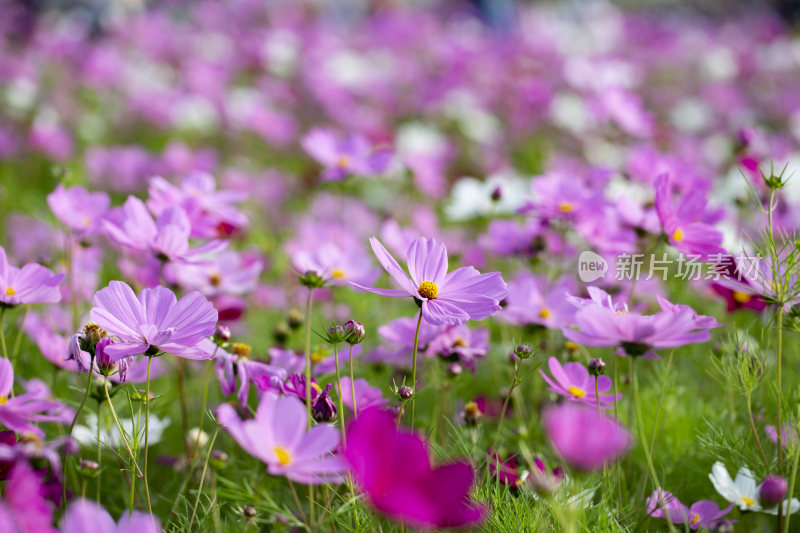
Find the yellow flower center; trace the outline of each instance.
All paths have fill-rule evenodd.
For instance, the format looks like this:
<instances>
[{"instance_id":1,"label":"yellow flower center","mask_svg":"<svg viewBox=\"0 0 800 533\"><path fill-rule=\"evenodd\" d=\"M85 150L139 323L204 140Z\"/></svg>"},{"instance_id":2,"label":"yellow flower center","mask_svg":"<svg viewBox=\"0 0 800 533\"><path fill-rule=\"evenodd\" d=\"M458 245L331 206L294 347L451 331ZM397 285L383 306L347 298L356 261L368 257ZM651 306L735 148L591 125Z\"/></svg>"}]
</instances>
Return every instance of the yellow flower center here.
<instances>
[{"instance_id":1,"label":"yellow flower center","mask_svg":"<svg viewBox=\"0 0 800 533\"><path fill-rule=\"evenodd\" d=\"M418 291L419 295L427 299L435 299L438 295L438 286L434 282L425 280L419 284Z\"/></svg>"},{"instance_id":2,"label":"yellow flower center","mask_svg":"<svg viewBox=\"0 0 800 533\"><path fill-rule=\"evenodd\" d=\"M700 521L700 517L699 514L695 513L694 513L690 523L692 526Z\"/></svg>"},{"instance_id":3,"label":"yellow flower center","mask_svg":"<svg viewBox=\"0 0 800 533\"><path fill-rule=\"evenodd\" d=\"M85 227L86 227L90 226L91 222L91 219L85 216L82 222Z\"/></svg>"},{"instance_id":4,"label":"yellow flower center","mask_svg":"<svg viewBox=\"0 0 800 533\"><path fill-rule=\"evenodd\" d=\"M570 202L566 201L563 201L558 204L558 208L561 212L565 213L569 213L573 211L574 209L574 204Z\"/></svg>"},{"instance_id":5,"label":"yellow flower center","mask_svg":"<svg viewBox=\"0 0 800 533\"><path fill-rule=\"evenodd\" d=\"M615 311L616 314L621 315L625 315L629 313L627 310L623 309L619 309Z\"/></svg>"},{"instance_id":6,"label":"yellow flower center","mask_svg":"<svg viewBox=\"0 0 800 533\"><path fill-rule=\"evenodd\" d=\"M566 349L569 351L573 352L578 350L580 346L576 343L572 341L567 341L565 344Z\"/></svg>"},{"instance_id":7,"label":"yellow flower center","mask_svg":"<svg viewBox=\"0 0 800 533\"><path fill-rule=\"evenodd\" d=\"M330 272L332 277L337 279L341 279L345 277L345 274L343 270L339 269L334 269Z\"/></svg>"},{"instance_id":8,"label":"yellow flower center","mask_svg":"<svg viewBox=\"0 0 800 533\"><path fill-rule=\"evenodd\" d=\"M679 242L683 240L683 234L681 228L677 228L674 232L672 236L672 239L677 242Z\"/></svg>"},{"instance_id":9,"label":"yellow flower center","mask_svg":"<svg viewBox=\"0 0 800 533\"><path fill-rule=\"evenodd\" d=\"M349 167L350 163L350 158L346 155L341 155L337 160L337 166L341 168L345 168Z\"/></svg>"},{"instance_id":10,"label":"yellow flower center","mask_svg":"<svg viewBox=\"0 0 800 533\"><path fill-rule=\"evenodd\" d=\"M753 499L743 496L741 496L742 501L748 506L751 506L755 504L755 502Z\"/></svg>"},{"instance_id":11,"label":"yellow flower center","mask_svg":"<svg viewBox=\"0 0 800 533\"><path fill-rule=\"evenodd\" d=\"M236 355L240 357L249 358L251 355L252 349L250 345L242 343L233 343L231 348L231 352Z\"/></svg>"},{"instance_id":12,"label":"yellow flower center","mask_svg":"<svg viewBox=\"0 0 800 533\"><path fill-rule=\"evenodd\" d=\"M538 315L540 318L545 319L549 318L552 314L550 310L547 308L543 308L539 311Z\"/></svg>"},{"instance_id":13,"label":"yellow flower center","mask_svg":"<svg viewBox=\"0 0 800 533\"><path fill-rule=\"evenodd\" d=\"M213 286L218 286L221 282L221 276L217 273L213 273L209 278L209 283Z\"/></svg>"},{"instance_id":14,"label":"yellow flower center","mask_svg":"<svg viewBox=\"0 0 800 533\"><path fill-rule=\"evenodd\" d=\"M457 337L453 342L453 346L456 347L466 347L467 345L466 341L461 337Z\"/></svg>"},{"instance_id":15,"label":"yellow flower center","mask_svg":"<svg viewBox=\"0 0 800 533\"><path fill-rule=\"evenodd\" d=\"M577 398L582 398L586 396L586 391L578 387L574 386L570 386L567 391L572 395Z\"/></svg>"},{"instance_id":16,"label":"yellow flower center","mask_svg":"<svg viewBox=\"0 0 800 533\"><path fill-rule=\"evenodd\" d=\"M284 448L279 446L275 446L273 450L277 457L278 461L281 466L285 466L291 463L292 459L290 453Z\"/></svg>"},{"instance_id":17,"label":"yellow flower center","mask_svg":"<svg viewBox=\"0 0 800 533\"><path fill-rule=\"evenodd\" d=\"M752 298L752 295L739 291L733 291L732 295L734 300L739 303L745 303L749 302Z\"/></svg>"},{"instance_id":18,"label":"yellow flower center","mask_svg":"<svg viewBox=\"0 0 800 533\"><path fill-rule=\"evenodd\" d=\"M7 403L8 399L8 397L6 396L0 396L0 405L4 405Z\"/></svg>"},{"instance_id":19,"label":"yellow flower center","mask_svg":"<svg viewBox=\"0 0 800 533\"><path fill-rule=\"evenodd\" d=\"M311 361L314 363L319 363L323 358L323 353L322 355L319 351L315 351L310 354Z\"/></svg>"},{"instance_id":20,"label":"yellow flower center","mask_svg":"<svg viewBox=\"0 0 800 533\"><path fill-rule=\"evenodd\" d=\"M314 389L317 393L321 393L322 389L321 388L317 383L313 382L311 384L312 389Z\"/></svg>"},{"instance_id":21,"label":"yellow flower center","mask_svg":"<svg viewBox=\"0 0 800 533\"><path fill-rule=\"evenodd\" d=\"M8 296L12 296L16 293L15 289L11 287L7 287L5 290L5 294Z\"/></svg>"}]
</instances>

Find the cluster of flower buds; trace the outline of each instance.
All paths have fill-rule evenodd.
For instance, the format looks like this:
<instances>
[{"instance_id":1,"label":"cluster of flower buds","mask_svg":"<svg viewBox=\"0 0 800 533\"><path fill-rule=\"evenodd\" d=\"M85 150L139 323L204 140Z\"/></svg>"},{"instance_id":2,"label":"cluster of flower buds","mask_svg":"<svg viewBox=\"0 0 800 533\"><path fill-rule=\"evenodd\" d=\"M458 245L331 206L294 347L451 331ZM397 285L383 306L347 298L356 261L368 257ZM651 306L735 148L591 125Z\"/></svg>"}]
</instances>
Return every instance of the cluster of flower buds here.
<instances>
[{"instance_id":1,"label":"cluster of flower buds","mask_svg":"<svg viewBox=\"0 0 800 533\"><path fill-rule=\"evenodd\" d=\"M324 340L330 344L334 345L345 342L351 345L358 344L363 341L366 335L365 326L361 323L350 320L341 325L334 325L328 328L322 336Z\"/></svg>"}]
</instances>

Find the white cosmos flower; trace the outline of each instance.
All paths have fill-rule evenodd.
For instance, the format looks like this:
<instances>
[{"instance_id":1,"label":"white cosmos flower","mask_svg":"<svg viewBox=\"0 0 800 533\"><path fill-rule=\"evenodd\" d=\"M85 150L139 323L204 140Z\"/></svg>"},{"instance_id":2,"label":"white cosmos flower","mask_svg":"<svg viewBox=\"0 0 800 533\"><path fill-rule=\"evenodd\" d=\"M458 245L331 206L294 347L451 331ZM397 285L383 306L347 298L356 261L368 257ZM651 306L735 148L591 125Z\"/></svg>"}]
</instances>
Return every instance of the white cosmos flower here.
<instances>
[{"instance_id":1,"label":"white cosmos flower","mask_svg":"<svg viewBox=\"0 0 800 533\"><path fill-rule=\"evenodd\" d=\"M759 488L751 471L746 467L741 467L733 480L722 462L717 461L712 467L712 471L709 478L719 494L728 501L738 506L741 511L761 512L776 515L778 511L777 506L766 510L758 503L758 496ZM793 497L789 505L789 514L795 513L800 507L800 501ZM784 502L783 514L787 514L787 502Z\"/></svg>"},{"instance_id":2,"label":"white cosmos flower","mask_svg":"<svg viewBox=\"0 0 800 533\"><path fill-rule=\"evenodd\" d=\"M89 413L86 418L86 426L76 425L72 433L73 438L83 445L96 445L97 441L97 416L93 413ZM152 446L160 441L164 430L169 426L170 418L160 418L151 414L149 424L150 433L148 442L149 446ZM112 447L118 447L122 444L117 427L112 421L109 427L101 428L100 437L100 441ZM120 423L127 436L130 436L133 430L133 421L128 418L120 418ZM143 446L145 425L143 416L139 424L139 441Z\"/></svg>"}]
</instances>

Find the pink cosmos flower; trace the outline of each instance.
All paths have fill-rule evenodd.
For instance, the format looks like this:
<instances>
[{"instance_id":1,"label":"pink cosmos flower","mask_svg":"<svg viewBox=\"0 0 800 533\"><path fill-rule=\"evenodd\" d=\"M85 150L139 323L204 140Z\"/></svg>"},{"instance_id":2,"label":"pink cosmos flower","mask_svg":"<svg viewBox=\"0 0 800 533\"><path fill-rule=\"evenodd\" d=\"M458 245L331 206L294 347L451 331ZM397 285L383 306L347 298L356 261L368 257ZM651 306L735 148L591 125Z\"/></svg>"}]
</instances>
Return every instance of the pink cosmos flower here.
<instances>
[{"instance_id":1,"label":"pink cosmos flower","mask_svg":"<svg viewBox=\"0 0 800 533\"><path fill-rule=\"evenodd\" d=\"M720 509L718 504L709 500L698 501L689 507L683 504L671 493L659 488L651 494L647 501L647 515L657 518L667 519L674 524L688 524L692 530L701 528L714 529L721 521L733 508L734 503L724 509ZM737 521L724 521L732 524Z\"/></svg>"},{"instance_id":2,"label":"pink cosmos flower","mask_svg":"<svg viewBox=\"0 0 800 533\"><path fill-rule=\"evenodd\" d=\"M381 389L377 387L372 387L364 378L359 378L354 381L355 385L355 394L356 404L361 411L371 407L384 407L390 400L383 398ZM338 392L342 398L343 404L353 410L353 397L351 383L349 377L342 377L341 382L341 390Z\"/></svg>"},{"instance_id":3,"label":"pink cosmos flower","mask_svg":"<svg viewBox=\"0 0 800 533\"><path fill-rule=\"evenodd\" d=\"M489 348L489 330L485 328L469 329L465 324L446 326L429 342L425 351L426 356L437 356L456 363L475 372L477 360L485 358Z\"/></svg>"},{"instance_id":4,"label":"pink cosmos flower","mask_svg":"<svg viewBox=\"0 0 800 533\"><path fill-rule=\"evenodd\" d=\"M51 400L52 396L46 385L38 380L31 380L25 384L26 393L10 397L14 383L14 371L10 361L4 358L0 358L0 401L0 422L8 428L20 433L30 432L41 438L45 435L42 430L33 424L33 422L59 422L64 423L70 421L72 410L65 405L57 401Z\"/></svg>"},{"instance_id":5,"label":"pink cosmos flower","mask_svg":"<svg viewBox=\"0 0 800 533\"><path fill-rule=\"evenodd\" d=\"M575 308L567 299L567 293L574 292L576 287L573 279L565 277L553 282L548 281L527 271L521 271L514 280L509 283L509 293L507 299L507 304L498 316L518 325L537 324L550 329L555 329L570 324L575 313Z\"/></svg>"},{"instance_id":6,"label":"pink cosmos flower","mask_svg":"<svg viewBox=\"0 0 800 533\"><path fill-rule=\"evenodd\" d=\"M447 324L459 324L469 320L483 320L501 309L499 303L508 293L507 287L499 272L482 274L472 267L462 267L448 273L448 260L445 246L433 239L418 238L412 243L407 252L407 261L410 277L406 274L375 237L369 239L373 250L382 266L402 288L403 290L371 288L352 283L354 287L381 295L393 297L405 297L410 296L421 303L422 314L426 321L436 325Z\"/></svg>"},{"instance_id":7,"label":"pink cosmos flower","mask_svg":"<svg viewBox=\"0 0 800 533\"><path fill-rule=\"evenodd\" d=\"M708 216L706 212L707 200L705 193L699 190L694 190L683 197L677 206L673 206L669 174L662 174L656 180L655 185L656 189L655 206L661 223L670 243L683 253L689 255L699 255L702 259L715 254L724 254L725 250L721 246L723 238L723 233L707 222Z\"/></svg>"},{"instance_id":8,"label":"pink cosmos flower","mask_svg":"<svg viewBox=\"0 0 800 533\"><path fill-rule=\"evenodd\" d=\"M66 274L55 274L49 269L36 263L25 264L21 269L8 264L5 250L0 246L0 305L13 306L22 304L53 303L61 301L61 293L58 286L64 278Z\"/></svg>"},{"instance_id":9,"label":"pink cosmos flower","mask_svg":"<svg viewBox=\"0 0 800 533\"><path fill-rule=\"evenodd\" d=\"M154 220L141 200L133 196L129 196L122 208L102 222L108 236L117 243L137 252L148 253L165 260L194 260L198 255L210 253L223 249L227 244L223 241L210 241L198 247L190 248L189 238L191 231L191 224L185 211L180 207L171 207L165 210Z\"/></svg>"},{"instance_id":10,"label":"pink cosmos flower","mask_svg":"<svg viewBox=\"0 0 800 533\"><path fill-rule=\"evenodd\" d=\"M307 484L317 484L341 481L346 467L343 460L333 455L340 443L340 432L329 424L318 424L306 432L306 408L298 398L291 396L278 397L271 393L266 393L262 397L253 419L242 421L230 404L223 404L217 409L216 416L221 426L226 429L244 450L267 465L270 475L285 476L294 481Z\"/></svg>"},{"instance_id":11,"label":"pink cosmos flower","mask_svg":"<svg viewBox=\"0 0 800 533\"><path fill-rule=\"evenodd\" d=\"M60 183L55 190L47 196L47 201L51 210L60 221L77 235L95 234L100 228L100 222L110 207L110 198L105 192L95 192L91 193L82 187L78 186L67 189Z\"/></svg>"},{"instance_id":12,"label":"pink cosmos flower","mask_svg":"<svg viewBox=\"0 0 800 533\"><path fill-rule=\"evenodd\" d=\"M562 328L563 335L571 341L588 346L605 347L618 347L616 354L622 356L640 356L652 359L659 359L652 349L665 348L672 348L689 344L707 342L711 337L708 329L715 326L698 316L694 311L689 309L673 309L646 316L627 311L625 306L614 309L592 302L583 304L575 315L574 321L578 329L567 327Z\"/></svg>"},{"instance_id":13,"label":"pink cosmos flower","mask_svg":"<svg viewBox=\"0 0 800 533\"><path fill-rule=\"evenodd\" d=\"M181 206L186 213L191 225L191 236L198 238L214 238L228 236L234 231L246 227L249 218L234 205L246 201L248 194L242 191L217 190L214 177L204 172L195 172L185 176L178 187L159 177L154 177L149 181L147 206L156 217L174 206Z\"/></svg>"},{"instance_id":14,"label":"pink cosmos flower","mask_svg":"<svg viewBox=\"0 0 800 533\"><path fill-rule=\"evenodd\" d=\"M90 313L91 319L110 334L116 336L120 342L106 346L106 352L116 361L124 357L148 353L155 353L159 350L190 359L210 359L211 355L199 345L202 340L213 335L219 314L211 303L198 292L191 292L178 300L172 291L164 287L147 288L140 291L138 297L126 283L112 280L107 287L97 292L94 297L94 307Z\"/></svg>"},{"instance_id":15,"label":"pink cosmos flower","mask_svg":"<svg viewBox=\"0 0 800 533\"><path fill-rule=\"evenodd\" d=\"M590 376L588 371L583 364L576 362L569 362L563 365L554 357L549 357L548 364L553 378L548 377L542 369L538 370L549 386L548 390L565 397L571 401L577 402L592 406L598 406L598 400L595 387L597 385L597 392L602 393L610 390L612 386L612 380L607 376ZM621 398L622 394L599 394L599 404L601 408L609 409L613 407L614 402Z\"/></svg>"},{"instance_id":16,"label":"pink cosmos flower","mask_svg":"<svg viewBox=\"0 0 800 533\"><path fill-rule=\"evenodd\" d=\"M632 438L630 432L615 420L592 408L571 403L568 403L549 408L543 413L543 426L553 448L570 467L580 470L591 471L601 469L604 464L615 460L630 449Z\"/></svg>"},{"instance_id":17,"label":"pink cosmos flower","mask_svg":"<svg viewBox=\"0 0 800 533\"><path fill-rule=\"evenodd\" d=\"M330 130L320 129L314 129L302 138L301 143L304 150L320 163L326 167L320 177L325 181L340 181L351 175L357 175L368 177L384 172L390 163L393 154L391 150L385 147L374 149L365 137L358 134L354 134L342 139Z\"/></svg>"},{"instance_id":18,"label":"pink cosmos flower","mask_svg":"<svg viewBox=\"0 0 800 533\"><path fill-rule=\"evenodd\" d=\"M162 529L157 519L147 513L135 512L129 516L125 513L116 524L110 514L99 505L91 501L81 499L71 504L64 515L61 528L61 533L161 533Z\"/></svg>"},{"instance_id":19,"label":"pink cosmos flower","mask_svg":"<svg viewBox=\"0 0 800 533\"><path fill-rule=\"evenodd\" d=\"M245 350L238 347L234 342L232 354L220 348L210 348L212 353L216 351L214 367L218 377L223 394L228 395L237 391L236 384L237 377L240 383L237 394L237 398L242 406L246 406L251 382L263 377L267 379L274 377L283 382L287 376L286 370L280 367L250 359L249 348ZM203 341L210 344L212 341Z\"/></svg>"},{"instance_id":20,"label":"pink cosmos flower","mask_svg":"<svg viewBox=\"0 0 800 533\"><path fill-rule=\"evenodd\" d=\"M51 504L46 500L40 478L25 461L21 461L16 463L12 470L3 494L3 498L0 502L0 531L11 533L57 533L51 525L53 520L53 509Z\"/></svg>"},{"instance_id":21,"label":"pink cosmos flower","mask_svg":"<svg viewBox=\"0 0 800 533\"><path fill-rule=\"evenodd\" d=\"M249 293L255 288L264 265L260 258L229 250L215 254L206 260L195 263L171 263L164 273L168 279L173 279L184 288L190 290L196 290L211 298L223 295L243 295Z\"/></svg>"},{"instance_id":22,"label":"pink cosmos flower","mask_svg":"<svg viewBox=\"0 0 800 533\"><path fill-rule=\"evenodd\" d=\"M372 408L361 412L359 417L348 425L345 455L356 483L365 494L369 502L377 511L391 519L420 529L429 530L445 528L465 528L478 525L483 521L485 509L469 500L469 492L474 480L473 468L466 462L457 462L435 467L431 466L429 448L423 439L415 433L398 430L391 415L377 408Z\"/></svg>"}]
</instances>

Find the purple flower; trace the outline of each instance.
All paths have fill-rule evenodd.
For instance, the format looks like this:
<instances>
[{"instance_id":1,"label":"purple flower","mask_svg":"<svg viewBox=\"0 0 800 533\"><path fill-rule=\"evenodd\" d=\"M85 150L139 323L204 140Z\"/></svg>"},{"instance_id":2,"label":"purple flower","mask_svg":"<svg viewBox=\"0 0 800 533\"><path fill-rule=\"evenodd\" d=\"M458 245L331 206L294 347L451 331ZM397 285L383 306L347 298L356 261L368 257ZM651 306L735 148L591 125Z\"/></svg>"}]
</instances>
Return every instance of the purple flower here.
<instances>
[{"instance_id":1,"label":"purple flower","mask_svg":"<svg viewBox=\"0 0 800 533\"><path fill-rule=\"evenodd\" d=\"M326 167L320 176L325 181L340 181L351 175L358 175L367 177L384 172L390 163L393 154L391 150L385 147L374 149L363 135L353 134L343 139L338 138L333 132L323 129L314 129L303 137L301 143L304 150L320 163Z\"/></svg>"},{"instance_id":2,"label":"purple flower","mask_svg":"<svg viewBox=\"0 0 800 533\"><path fill-rule=\"evenodd\" d=\"M466 462L457 462L435 467L431 466L428 446L420 436L397 428L391 415L377 408L370 408L361 413L359 417L348 425L345 455L354 479L371 504L377 511L391 519L420 529L431 530L445 528L465 528L478 525L484 520L485 508L470 501L469 492L474 480L473 468Z\"/></svg>"},{"instance_id":3,"label":"purple flower","mask_svg":"<svg viewBox=\"0 0 800 533\"><path fill-rule=\"evenodd\" d=\"M58 287L65 276L64 274L55 274L49 269L36 263L25 264L21 269L8 264L5 250L0 246L0 305L13 306L22 304L53 303L61 301L61 293Z\"/></svg>"},{"instance_id":4,"label":"purple flower","mask_svg":"<svg viewBox=\"0 0 800 533\"><path fill-rule=\"evenodd\" d=\"M283 368L262 362L250 360L250 346L233 343L231 353L216 347L215 368L223 394L228 395L236 391L236 380L238 376L240 384L237 394L237 398L242 406L246 406L250 388L250 382L262 378L270 379L274 377L282 382L286 379L287 373ZM208 347L206 351L210 349L213 354L215 348Z\"/></svg>"},{"instance_id":5,"label":"purple flower","mask_svg":"<svg viewBox=\"0 0 800 533\"><path fill-rule=\"evenodd\" d=\"M659 359L652 349L665 348L672 348L689 344L707 342L710 338L709 327L713 327L705 320L700 320L695 312L687 308L660 312L654 315L644 316L621 309L613 310L604 305L592 302L584 305L575 314L574 321L578 329L567 327L561 329L567 339L583 345L601 347L618 347L617 355L641 356L652 359Z\"/></svg>"},{"instance_id":6,"label":"purple flower","mask_svg":"<svg viewBox=\"0 0 800 533\"><path fill-rule=\"evenodd\" d=\"M0 422L6 427L19 433L30 432L41 438L45 433L32 422L68 422L71 418L71 409L59 402L50 399L52 396L48 388L39 380L31 380L25 384L26 393L10 397L14 383L14 371L9 359L0 358Z\"/></svg>"},{"instance_id":7,"label":"purple flower","mask_svg":"<svg viewBox=\"0 0 800 533\"><path fill-rule=\"evenodd\" d=\"M543 424L549 440L553 448L570 467L580 470L591 471L601 469L604 464L615 460L629 450L632 439L630 432L618 422L595 409L571 403L561 405L549 408L543 413Z\"/></svg>"},{"instance_id":8,"label":"purple flower","mask_svg":"<svg viewBox=\"0 0 800 533\"><path fill-rule=\"evenodd\" d=\"M171 263L167 270L169 278L173 278L184 288L188 290L196 290L211 298L223 295L242 295L251 292L256 286L264 265L260 259L233 251L222 251L205 260L195 263Z\"/></svg>"},{"instance_id":9,"label":"purple flower","mask_svg":"<svg viewBox=\"0 0 800 533\"><path fill-rule=\"evenodd\" d=\"M782 424L781 441L781 447L792 447L798 438L796 429L795 428L795 424L790 422ZM765 425L764 430L771 442L777 444L778 440L778 436L776 428L774 425Z\"/></svg>"},{"instance_id":10,"label":"purple flower","mask_svg":"<svg viewBox=\"0 0 800 533\"><path fill-rule=\"evenodd\" d=\"M597 406L598 400L595 387L597 386L597 392L602 393L610 390L612 386L612 380L607 376L590 376L588 371L583 364L576 362L569 362L563 365L554 357L550 357L548 363L553 379L549 377L540 369L540 373L549 386L548 390L565 397L572 401L592 406ZM600 394L600 408L611 409L615 401L621 398L622 394Z\"/></svg>"},{"instance_id":11,"label":"purple flower","mask_svg":"<svg viewBox=\"0 0 800 533\"><path fill-rule=\"evenodd\" d=\"M567 293L575 291L575 283L573 279L564 277L554 282L550 282L539 276L534 275L526 271L521 271L513 281L509 282L509 292L504 309L499 316L516 325L537 324L550 329L560 328L571 323L576 309L566 298Z\"/></svg>"},{"instance_id":12,"label":"purple flower","mask_svg":"<svg viewBox=\"0 0 800 533\"><path fill-rule=\"evenodd\" d=\"M230 404L224 404L217 409L216 416L221 426L226 429L242 448L254 457L267 464L269 473L278 476L284 476L299 483L316 484L341 481L346 465L339 457L330 454L339 447L340 432L328 424L318 424L306 432L306 410L301 401L291 396L278 397L271 393L266 393L262 397L253 419L242 421Z\"/></svg>"},{"instance_id":13,"label":"purple flower","mask_svg":"<svg viewBox=\"0 0 800 533\"><path fill-rule=\"evenodd\" d=\"M137 252L148 253L165 260L190 260L199 255L219 251L227 245L224 241L210 241L198 247L190 248L189 238L191 231L191 224L185 211L180 207L171 207L166 209L154 220L141 200L133 196L129 196L121 210L102 222L108 236L117 243Z\"/></svg>"},{"instance_id":14,"label":"purple flower","mask_svg":"<svg viewBox=\"0 0 800 533\"><path fill-rule=\"evenodd\" d=\"M508 293L508 289L499 272L482 274L472 267L462 267L448 273L448 260L445 246L433 239L418 238L410 246L407 253L407 260L410 276L409 278L376 238L372 237L370 241L373 250L382 266L402 288L402 290L369 288L351 282L357 288L390 297L404 297L411 296L421 303L422 314L426 321L436 325L447 324L459 324L469 320L483 320L501 309L499 303Z\"/></svg>"},{"instance_id":15,"label":"purple flower","mask_svg":"<svg viewBox=\"0 0 800 533\"><path fill-rule=\"evenodd\" d=\"M370 386L368 382L362 378L354 380L355 386L355 397L356 403L360 410L364 410L370 407L382 407L388 403L388 400L382 397L382 392L380 388ZM342 399L343 404L353 410L353 396L349 377L342 377L341 382L341 388L338 392Z\"/></svg>"},{"instance_id":16,"label":"purple flower","mask_svg":"<svg viewBox=\"0 0 800 533\"><path fill-rule=\"evenodd\" d=\"M461 324L446 327L427 344L426 355L435 355L456 362L474 371L476 367L476 359L485 358L489 348L489 330L484 328L472 330L465 325Z\"/></svg>"},{"instance_id":17,"label":"purple flower","mask_svg":"<svg viewBox=\"0 0 800 533\"><path fill-rule=\"evenodd\" d=\"M688 524L692 530L701 528L713 529L720 523L722 518L732 510L733 504L724 509L720 509L718 504L709 500L702 500L694 503L690 508L683 504L671 493L659 488L647 499L647 509L648 515L657 518L667 519L674 524ZM737 521L725 521L734 524Z\"/></svg>"},{"instance_id":18,"label":"purple flower","mask_svg":"<svg viewBox=\"0 0 800 533\"><path fill-rule=\"evenodd\" d=\"M709 217L706 213L707 199L705 193L699 190L695 190L685 195L677 206L673 206L669 174L662 174L656 180L655 185L656 189L655 206L661 223L670 243L683 253L689 255L698 255L702 258L706 258L710 255L724 254L725 250L721 246L723 238L722 232L705 221Z\"/></svg>"},{"instance_id":19,"label":"purple flower","mask_svg":"<svg viewBox=\"0 0 800 533\"><path fill-rule=\"evenodd\" d=\"M51 525L53 520L53 511L52 506L45 498L40 477L24 460L16 463L12 470L4 491L4 496L0 503L0 531L11 533L57 533Z\"/></svg>"},{"instance_id":20,"label":"purple flower","mask_svg":"<svg viewBox=\"0 0 800 533\"><path fill-rule=\"evenodd\" d=\"M157 519L147 513L135 512L129 517L125 513L116 524L110 514L98 504L90 501L81 499L71 504L64 515L61 528L61 533L161 533L162 529Z\"/></svg>"},{"instance_id":21,"label":"purple flower","mask_svg":"<svg viewBox=\"0 0 800 533\"><path fill-rule=\"evenodd\" d=\"M94 234L99 230L101 221L110 207L110 198L106 193L102 192L89 193L85 188L78 186L67 189L60 183L55 190L47 196L48 205L56 217L66 226L78 235Z\"/></svg>"},{"instance_id":22,"label":"purple flower","mask_svg":"<svg viewBox=\"0 0 800 533\"><path fill-rule=\"evenodd\" d=\"M121 358L159 350L190 359L211 359L211 354L198 345L202 340L214 334L218 314L211 302L198 292L192 292L177 300L175 294L165 287L145 288L137 296L125 282L111 281L107 287L97 292L94 297L94 307L90 313L91 319L110 334L116 336L120 342L107 346L106 351L116 362Z\"/></svg>"}]
</instances>

